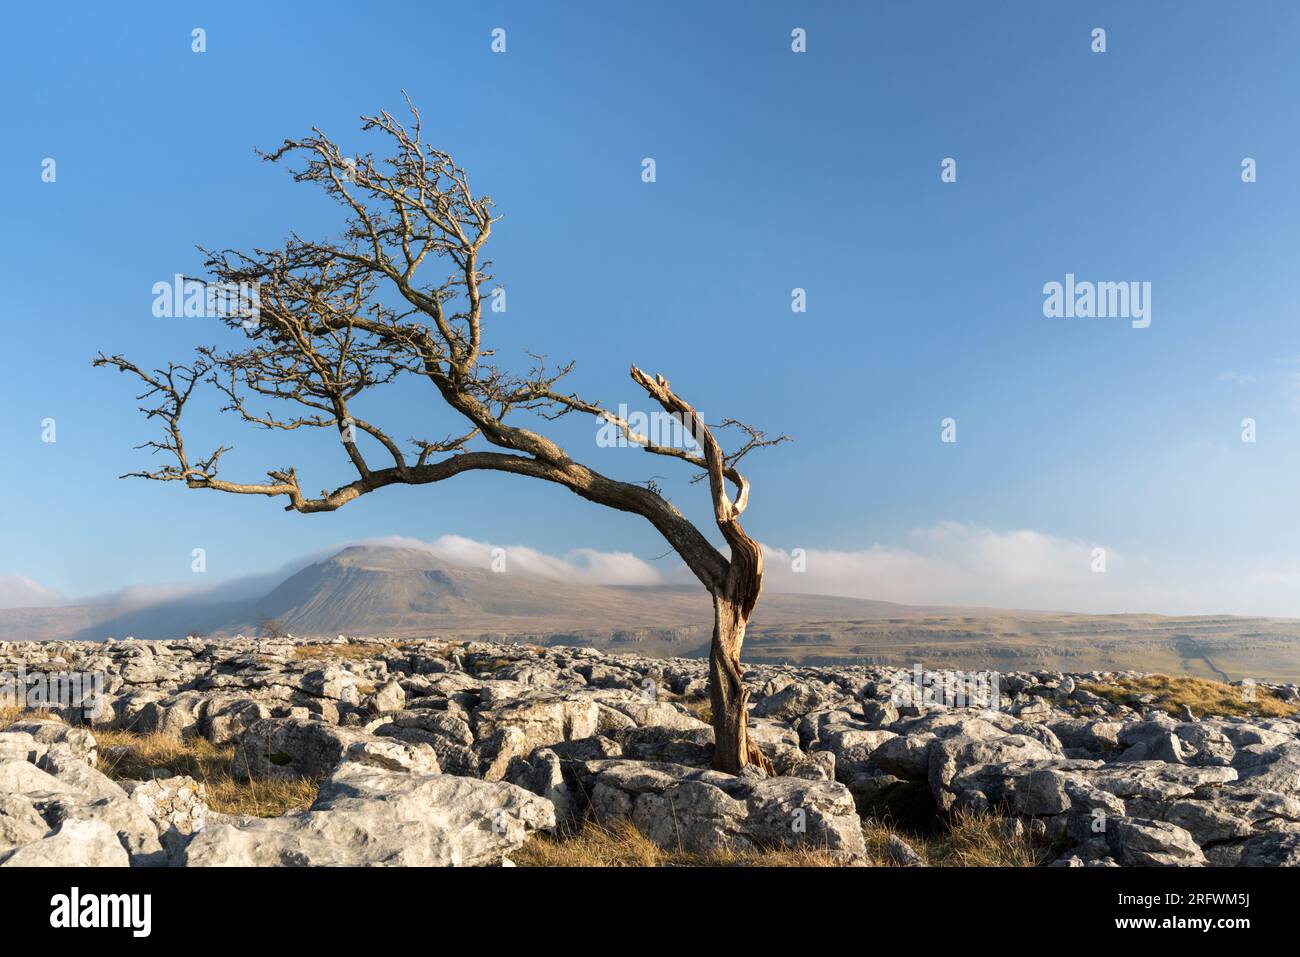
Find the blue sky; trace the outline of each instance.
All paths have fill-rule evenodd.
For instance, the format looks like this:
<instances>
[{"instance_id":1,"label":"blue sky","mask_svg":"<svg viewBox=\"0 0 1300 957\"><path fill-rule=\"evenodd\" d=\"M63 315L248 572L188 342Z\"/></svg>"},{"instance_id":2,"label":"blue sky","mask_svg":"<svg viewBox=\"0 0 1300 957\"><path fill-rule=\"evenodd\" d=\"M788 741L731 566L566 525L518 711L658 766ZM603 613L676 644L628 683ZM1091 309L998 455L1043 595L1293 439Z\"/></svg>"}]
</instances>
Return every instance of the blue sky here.
<instances>
[{"instance_id":1,"label":"blue sky","mask_svg":"<svg viewBox=\"0 0 1300 957\"><path fill-rule=\"evenodd\" d=\"M754 490L745 526L782 560L795 547L813 556L806 579L773 571L774 585L886 598L1114 611L1223 611L1299 615L1300 284L1297 269L1300 8L1288 3L667 3L646 7L591 3L365 4L80 4L12 9L0 45L6 349L0 359L3 434L0 574L23 575L68 596L147 582L192 583L191 549L205 547L212 581L262 570L340 542L383 536L519 545L582 562L581 548L653 559L666 549L646 524L516 476L473 476L431 487L386 490L329 515L296 516L272 502L115 478L146 463L132 447L150 436L126 379L88 364L100 349L151 364L227 338L203 320L154 318L151 285L201 266L194 246L275 247L288 232L332 236L341 218L319 194L252 154L319 125L348 149L369 149L356 117L401 106L404 88L423 109L427 138L453 153L504 214L490 245L510 309L488 333L505 364L526 366L525 349L578 360L571 384L589 398L646 408L625 374L630 362L663 374L711 420L734 415L796 440L748 460ZM350 479L337 441L257 434L200 406L186 430L194 447L233 443L223 474L256 481L268 467L295 464L311 490ZM1151 282L1152 324L1043 316L1043 286L1070 273L1082 280ZM594 425L574 419L556 431L575 457L626 479L657 475L676 504L707 521L703 492L669 462L596 446ZM371 405L401 434L449 434L454 420L419 391L397 390ZM791 288L807 289L808 312L791 313ZM957 419L957 443L940 442L942 418ZM190 52L192 28L207 30L207 53ZM791 52L792 28L807 29L808 52ZM1091 571L1092 548L1107 548L1106 574ZM1242 158L1257 160L1258 182L1241 182ZM507 52L490 52L492 28L506 29ZM1106 28L1107 52L1090 51L1092 28ZM957 160L957 182L939 181L944 157ZM642 158L656 159L657 183L641 182ZM1242 418L1257 420L1257 442L1241 442ZM40 441L44 418L56 419L57 443ZM57 160L57 181L41 182L43 158Z\"/></svg>"}]
</instances>

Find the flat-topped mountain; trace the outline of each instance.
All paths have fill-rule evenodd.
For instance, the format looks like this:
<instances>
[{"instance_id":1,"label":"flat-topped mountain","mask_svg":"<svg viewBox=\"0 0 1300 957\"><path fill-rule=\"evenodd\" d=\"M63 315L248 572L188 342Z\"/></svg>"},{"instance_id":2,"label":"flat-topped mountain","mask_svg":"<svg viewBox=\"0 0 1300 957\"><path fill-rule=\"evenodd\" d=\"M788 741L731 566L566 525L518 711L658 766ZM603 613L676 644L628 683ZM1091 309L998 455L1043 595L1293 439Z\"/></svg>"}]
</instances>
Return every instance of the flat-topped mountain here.
<instances>
[{"instance_id":1,"label":"flat-topped mountain","mask_svg":"<svg viewBox=\"0 0 1300 957\"><path fill-rule=\"evenodd\" d=\"M572 644L629 649L645 655L698 656L706 654L713 619L707 593L697 585L634 586L599 584L456 565L422 548L357 545L305 566L252 598L189 597L129 605L111 602L0 610L0 640L102 639L110 636L161 639L184 635L224 636L265 634L480 637L545 645ZM1292 681L1300 679L1300 621L1229 616L1085 615L1041 611L915 606L835 596L781 593L767 590L751 623L744 656L748 662L907 665L917 661L959 669L1143 670L1227 680L1244 679Z\"/></svg>"},{"instance_id":2,"label":"flat-topped mountain","mask_svg":"<svg viewBox=\"0 0 1300 957\"><path fill-rule=\"evenodd\" d=\"M404 635L434 632L556 633L566 631L609 635L615 641L624 631L673 640L677 632L711 627L711 610L707 593L699 586L621 586L568 582L535 576L452 565L421 549L367 546L353 546L294 575L250 607L254 618L225 627L224 631L251 630L269 616L285 630L298 633L367 632ZM839 596L766 595L760 619L770 622L889 617L917 612L906 606Z\"/></svg>"},{"instance_id":3,"label":"flat-topped mountain","mask_svg":"<svg viewBox=\"0 0 1300 957\"><path fill-rule=\"evenodd\" d=\"M0 640L101 639L108 636L162 639L185 633L221 636L264 633L269 629L296 634L477 635L520 636L540 640L580 637L596 643L637 642L669 646L679 655L708 639L712 615L707 593L695 585L634 586L602 585L455 565L419 548L357 545L305 567L255 599L219 602L189 597L124 610L110 603L0 610ZM921 614L926 610L885 602L833 596L769 594L755 620L771 624L884 618Z\"/></svg>"}]
</instances>

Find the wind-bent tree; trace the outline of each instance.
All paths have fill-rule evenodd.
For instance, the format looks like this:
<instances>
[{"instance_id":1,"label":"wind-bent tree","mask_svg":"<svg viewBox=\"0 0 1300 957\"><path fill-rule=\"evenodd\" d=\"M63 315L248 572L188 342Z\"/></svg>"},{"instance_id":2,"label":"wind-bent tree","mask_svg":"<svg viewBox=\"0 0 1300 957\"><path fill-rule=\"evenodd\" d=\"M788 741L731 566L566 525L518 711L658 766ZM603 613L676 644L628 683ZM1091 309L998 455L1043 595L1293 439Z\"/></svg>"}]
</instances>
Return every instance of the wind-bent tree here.
<instances>
[{"instance_id":1,"label":"wind-bent tree","mask_svg":"<svg viewBox=\"0 0 1300 957\"><path fill-rule=\"evenodd\" d=\"M745 630L762 590L763 552L739 524L749 498L749 484L736 465L750 451L782 441L729 418L713 428L660 377L631 366L631 378L696 440L692 448L641 434L627 421L594 403L556 389L573 364L549 372L542 358L524 376L513 376L493 364L481 338L490 265L483 255L494 221L492 200L472 194L467 174L448 155L422 142L419 112L411 107L413 120L405 126L386 112L363 118L363 131L378 130L390 139L394 155L377 163L371 154L349 159L321 130L262 155L267 161L298 160L293 179L318 185L346 211L346 229L336 242L312 242L293 234L279 250L207 251L208 290L257 289L255 308L226 310L218 318L248 340L237 352L204 346L187 362L148 372L120 355L98 355L94 365L115 367L144 381L141 412L162 424L163 438L139 446L165 455L167 465L125 476L184 483L190 488L288 499L285 509L308 513L332 511L384 486L427 484L477 470L507 472L555 483L595 503L645 517L713 596L714 620L710 658L710 690L717 770L736 774L748 763L771 768L746 735L746 690L740 659ZM294 468L269 470L266 481L247 483L220 478L218 467L227 445L201 458L191 454L182 436L181 413L200 382L223 394L223 410L265 429L336 428L358 478L314 498L305 493ZM707 479L714 520L731 553L727 557L650 483L638 484L612 479L576 461L542 432L506 420L520 411L546 422L574 412L597 417L647 452L679 459ZM351 402L368 390L411 376L424 378L464 423L445 439L412 438L405 449L382 428L352 412ZM369 436L391 465L373 466L358 443L358 433ZM742 434L738 449L725 454L713 432L731 426ZM278 400L291 411L282 417L250 408L262 398ZM436 282L421 278L422 268L440 262L450 273Z\"/></svg>"}]
</instances>

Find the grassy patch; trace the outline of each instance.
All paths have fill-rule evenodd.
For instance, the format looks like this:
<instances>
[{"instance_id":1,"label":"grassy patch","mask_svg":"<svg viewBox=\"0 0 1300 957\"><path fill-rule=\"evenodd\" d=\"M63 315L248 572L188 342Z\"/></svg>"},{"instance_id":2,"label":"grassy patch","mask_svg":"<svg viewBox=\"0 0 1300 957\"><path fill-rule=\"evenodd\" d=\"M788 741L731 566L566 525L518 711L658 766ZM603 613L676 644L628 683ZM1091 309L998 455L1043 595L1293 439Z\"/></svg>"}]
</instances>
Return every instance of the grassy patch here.
<instances>
[{"instance_id":1,"label":"grassy patch","mask_svg":"<svg viewBox=\"0 0 1300 957\"><path fill-rule=\"evenodd\" d=\"M693 716L707 724L712 724L711 700L708 694L680 698L678 702Z\"/></svg>"},{"instance_id":2,"label":"grassy patch","mask_svg":"<svg viewBox=\"0 0 1300 957\"><path fill-rule=\"evenodd\" d=\"M712 724L711 698L707 692L688 695L676 694L662 687L658 693L661 700L681 706L692 716L707 724Z\"/></svg>"},{"instance_id":3,"label":"grassy patch","mask_svg":"<svg viewBox=\"0 0 1300 957\"><path fill-rule=\"evenodd\" d=\"M293 658L307 660L320 660L339 659L362 660L370 659L396 648L392 642L350 642L346 644L301 645L294 648Z\"/></svg>"},{"instance_id":4,"label":"grassy patch","mask_svg":"<svg viewBox=\"0 0 1300 957\"><path fill-rule=\"evenodd\" d=\"M921 835L899 831L887 822L872 819L864 825L864 834L872 862L884 866L892 865L886 850L890 834L897 835L916 851L926 865L945 867L1031 867L1043 865L1053 856L1047 847L1036 842L1022 830L1018 833L1014 825L995 815L958 812L938 832Z\"/></svg>"},{"instance_id":5,"label":"grassy patch","mask_svg":"<svg viewBox=\"0 0 1300 957\"><path fill-rule=\"evenodd\" d=\"M660 867L733 866L820 867L837 865L829 853L817 850L775 850L759 852L695 854L661 849L626 821L605 825L588 822L576 834L559 837L536 835L509 857L519 866L540 867Z\"/></svg>"},{"instance_id":6,"label":"grassy patch","mask_svg":"<svg viewBox=\"0 0 1300 957\"><path fill-rule=\"evenodd\" d=\"M518 866L549 867L683 867L716 866L781 867L824 867L841 866L831 853L817 849L775 849L743 853L694 854L660 848L625 821L604 826L588 820L576 833L568 835L533 835L526 844L510 856ZM868 850L868 865L892 866L886 848L890 834L896 834L907 842L928 865L955 867L1030 867L1044 864L1052 854L1000 818L989 815L955 815L945 832L923 837L906 834L875 820L865 823L864 834Z\"/></svg>"},{"instance_id":7,"label":"grassy patch","mask_svg":"<svg viewBox=\"0 0 1300 957\"><path fill-rule=\"evenodd\" d=\"M215 811L228 814L271 818L290 811L303 810L313 802L319 789L319 781L302 778L275 778L247 781L237 780L232 773L235 745L217 746L200 737L181 739L159 733L143 734L113 730L95 730L99 747L100 770L113 779L145 779L147 773L165 770L195 778L206 787L209 807Z\"/></svg>"},{"instance_id":8,"label":"grassy patch","mask_svg":"<svg viewBox=\"0 0 1300 957\"><path fill-rule=\"evenodd\" d=\"M1255 701L1247 701L1244 687L1200 678L1149 675L1144 677L1120 679L1106 683L1081 683L1081 688L1115 704L1135 704L1144 696L1151 696L1153 706L1175 717L1181 717L1183 706L1189 707L1194 717L1215 716L1244 716L1289 717L1300 712L1300 707L1283 702L1270 692L1261 688L1253 688Z\"/></svg>"},{"instance_id":9,"label":"grassy patch","mask_svg":"<svg viewBox=\"0 0 1300 957\"><path fill-rule=\"evenodd\" d=\"M21 708L14 706L0 706L0 731L2 731L10 725L16 722L23 713Z\"/></svg>"},{"instance_id":10,"label":"grassy patch","mask_svg":"<svg viewBox=\"0 0 1300 957\"><path fill-rule=\"evenodd\" d=\"M51 720L62 721L58 714L45 709L29 709L18 706L2 706L0 710L0 732L13 724L21 721L44 720Z\"/></svg>"},{"instance_id":11,"label":"grassy patch","mask_svg":"<svg viewBox=\"0 0 1300 957\"><path fill-rule=\"evenodd\" d=\"M92 730L98 745L98 770L115 780L142 780L149 776L148 772L168 771L176 775L188 775L206 786L209 806L213 811L240 816L270 817L307 808L315 799L320 781L298 778L239 781L232 775L235 745L217 746L200 737L181 739L158 733L142 734L126 731L97 728ZM0 711L0 731L21 720L58 718L50 712L26 710L15 707L2 707Z\"/></svg>"}]
</instances>

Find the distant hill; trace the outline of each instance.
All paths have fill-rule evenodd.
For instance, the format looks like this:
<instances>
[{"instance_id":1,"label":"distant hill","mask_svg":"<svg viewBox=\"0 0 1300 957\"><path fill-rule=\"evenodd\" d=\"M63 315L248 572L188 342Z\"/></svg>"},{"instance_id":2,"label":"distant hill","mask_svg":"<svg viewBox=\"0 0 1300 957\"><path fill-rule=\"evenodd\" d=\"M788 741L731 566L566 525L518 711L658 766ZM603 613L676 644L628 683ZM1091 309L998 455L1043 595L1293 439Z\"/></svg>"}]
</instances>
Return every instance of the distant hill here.
<instances>
[{"instance_id":1,"label":"distant hill","mask_svg":"<svg viewBox=\"0 0 1300 957\"><path fill-rule=\"evenodd\" d=\"M672 646L676 654L708 638L711 628L711 605L707 593L699 586L621 586L578 583L450 565L425 550L356 545L300 571L248 607L219 633L254 632L267 618L294 634L477 634L514 635L551 643L563 639L600 645L615 643ZM772 595L764 600L760 614L763 621L773 623L908 615L913 609L892 603L826 596Z\"/></svg>"},{"instance_id":2,"label":"distant hill","mask_svg":"<svg viewBox=\"0 0 1300 957\"><path fill-rule=\"evenodd\" d=\"M711 606L707 593L699 586L622 586L579 583L451 565L424 549L381 546L351 546L286 578L258 599L206 603L194 598L173 599L124 610L111 604L0 610L0 639L101 639L109 635L159 639L192 633L214 636L263 633L269 624L288 633L410 636L435 634L519 636L539 640L558 635L598 644L636 641L675 646L707 640L711 627ZM893 603L830 596L774 595L764 597L757 619L770 624L904 616L922 611Z\"/></svg>"},{"instance_id":3,"label":"distant hill","mask_svg":"<svg viewBox=\"0 0 1300 957\"><path fill-rule=\"evenodd\" d=\"M710 601L702 587L597 585L455 566L422 549L356 545L305 567L252 599L179 598L128 608L111 603L0 610L0 640L37 639L169 638L191 634L218 636L266 634L270 627L292 634L388 637L457 636L632 649L648 655L706 655L712 625ZM926 665L973 670L1141 670L1219 678L1300 681L1300 621L1223 616L1083 615L1046 612L912 606L844 597L775 593L765 592L749 630L745 660L830 665L848 663Z\"/></svg>"}]
</instances>

